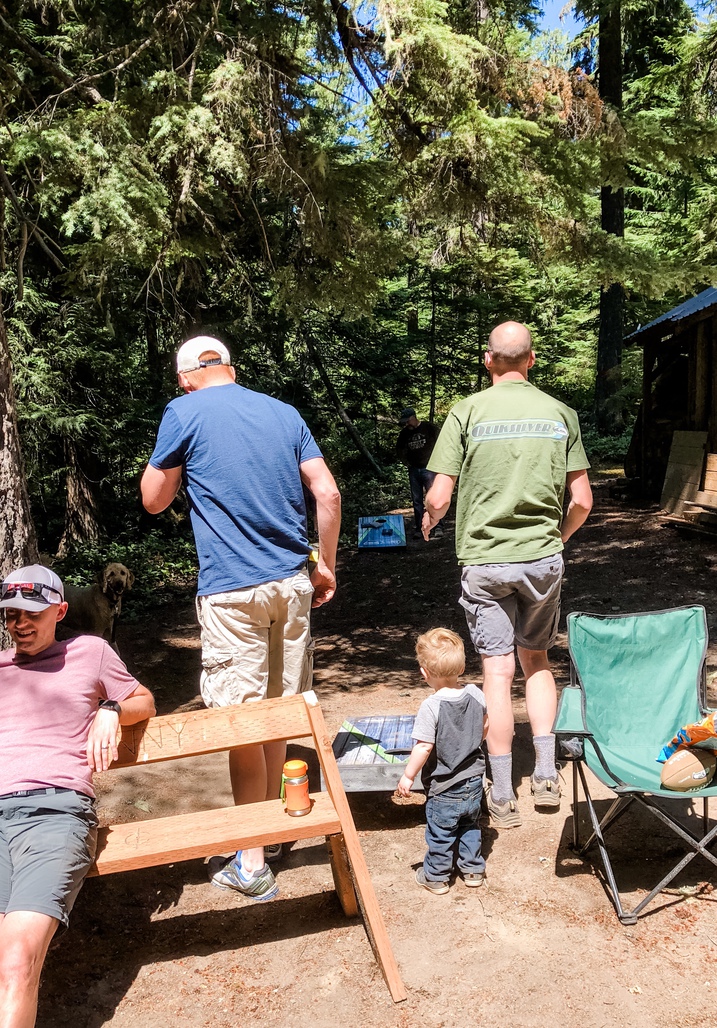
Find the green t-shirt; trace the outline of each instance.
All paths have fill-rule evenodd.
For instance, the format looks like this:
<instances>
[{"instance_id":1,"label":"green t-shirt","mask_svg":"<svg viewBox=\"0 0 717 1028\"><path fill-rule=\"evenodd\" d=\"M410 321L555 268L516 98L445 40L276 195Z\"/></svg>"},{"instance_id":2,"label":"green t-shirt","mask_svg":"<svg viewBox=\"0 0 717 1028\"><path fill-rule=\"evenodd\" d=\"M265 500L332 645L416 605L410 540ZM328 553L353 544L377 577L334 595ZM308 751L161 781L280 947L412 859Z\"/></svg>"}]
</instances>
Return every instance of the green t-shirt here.
<instances>
[{"instance_id":1,"label":"green t-shirt","mask_svg":"<svg viewBox=\"0 0 717 1028\"><path fill-rule=\"evenodd\" d=\"M428 464L428 470L459 478L456 517L456 551L461 565L527 562L562 551L561 530L566 473L590 468L582 443L577 415L572 409L525 381L507 380L461 401L450 410Z\"/></svg>"}]
</instances>

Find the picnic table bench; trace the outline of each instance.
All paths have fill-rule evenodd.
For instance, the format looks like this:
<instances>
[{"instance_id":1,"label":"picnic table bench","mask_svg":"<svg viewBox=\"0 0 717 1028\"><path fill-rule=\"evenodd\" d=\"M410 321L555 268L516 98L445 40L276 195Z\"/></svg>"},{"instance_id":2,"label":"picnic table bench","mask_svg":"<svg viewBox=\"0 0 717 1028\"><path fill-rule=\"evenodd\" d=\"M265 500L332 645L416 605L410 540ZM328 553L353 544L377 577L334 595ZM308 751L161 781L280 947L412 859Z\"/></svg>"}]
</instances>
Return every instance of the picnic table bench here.
<instances>
[{"instance_id":1,"label":"picnic table bench","mask_svg":"<svg viewBox=\"0 0 717 1028\"><path fill-rule=\"evenodd\" d=\"M96 860L88 875L103 875L209 856L238 849L326 836L335 888L345 916L356 916L360 910L372 949L395 1003L407 999L371 881L318 701L312 691L297 696L153 718L146 722L122 728L118 759L111 764L110 770L223 751L246 745L311 737L316 750L326 791L311 794L311 813L301 817L288 816L280 799L108 826L100 829Z\"/></svg>"}]
</instances>

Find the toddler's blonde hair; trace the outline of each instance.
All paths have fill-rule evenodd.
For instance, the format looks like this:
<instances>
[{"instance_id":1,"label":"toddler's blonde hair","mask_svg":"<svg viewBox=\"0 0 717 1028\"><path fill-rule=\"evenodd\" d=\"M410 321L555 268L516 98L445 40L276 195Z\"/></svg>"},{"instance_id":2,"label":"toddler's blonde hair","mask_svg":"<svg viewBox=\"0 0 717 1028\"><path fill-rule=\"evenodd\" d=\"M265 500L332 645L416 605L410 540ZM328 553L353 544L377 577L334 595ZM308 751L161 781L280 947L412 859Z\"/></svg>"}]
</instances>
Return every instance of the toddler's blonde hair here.
<instances>
[{"instance_id":1,"label":"toddler's blonde hair","mask_svg":"<svg viewBox=\"0 0 717 1028\"><path fill-rule=\"evenodd\" d=\"M444 628L435 628L419 636L416 643L416 655L420 666L432 675L438 678L448 678L460 676L465 671L465 656L464 645L460 637L454 631Z\"/></svg>"}]
</instances>

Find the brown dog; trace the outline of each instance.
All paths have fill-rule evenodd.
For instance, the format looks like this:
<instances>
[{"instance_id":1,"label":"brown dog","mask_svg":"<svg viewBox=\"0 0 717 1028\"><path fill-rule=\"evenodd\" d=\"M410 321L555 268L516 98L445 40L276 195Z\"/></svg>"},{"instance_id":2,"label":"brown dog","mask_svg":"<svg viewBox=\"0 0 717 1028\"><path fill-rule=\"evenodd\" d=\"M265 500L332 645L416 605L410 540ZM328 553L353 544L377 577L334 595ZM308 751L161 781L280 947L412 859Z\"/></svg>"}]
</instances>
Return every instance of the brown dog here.
<instances>
[{"instance_id":1,"label":"brown dog","mask_svg":"<svg viewBox=\"0 0 717 1028\"><path fill-rule=\"evenodd\" d=\"M135 578L134 574L121 563L113 562L106 566L95 585L85 587L65 586L65 598L69 605L67 615L61 624L71 634L89 634L102 637L114 646L116 625L120 613L123 594L131 588Z\"/></svg>"}]
</instances>

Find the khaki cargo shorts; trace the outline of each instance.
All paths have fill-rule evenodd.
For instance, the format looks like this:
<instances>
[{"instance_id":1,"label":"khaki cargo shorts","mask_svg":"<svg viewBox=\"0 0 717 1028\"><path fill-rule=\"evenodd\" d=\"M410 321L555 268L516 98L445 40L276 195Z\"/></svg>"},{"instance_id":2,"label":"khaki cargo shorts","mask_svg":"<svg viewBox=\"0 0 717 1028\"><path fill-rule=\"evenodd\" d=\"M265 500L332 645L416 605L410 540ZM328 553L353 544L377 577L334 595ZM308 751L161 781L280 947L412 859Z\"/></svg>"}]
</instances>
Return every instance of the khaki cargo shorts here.
<instances>
[{"instance_id":1,"label":"khaki cargo shorts","mask_svg":"<svg viewBox=\"0 0 717 1028\"><path fill-rule=\"evenodd\" d=\"M296 694L311 688L313 668L313 644L310 633L310 615L313 590L308 573L303 570L288 578L242 590L197 597L197 615L201 629L202 657L201 694L207 706L218 707Z\"/></svg>"},{"instance_id":2,"label":"khaki cargo shorts","mask_svg":"<svg viewBox=\"0 0 717 1028\"><path fill-rule=\"evenodd\" d=\"M558 553L532 562L465 566L462 575L462 595L459 601L465 610L468 627L476 651L485 656L497 656L512 653L516 644L530 650L547 650L555 641L560 613L560 593L564 567L562 555Z\"/></svg>"}]
</instances>

